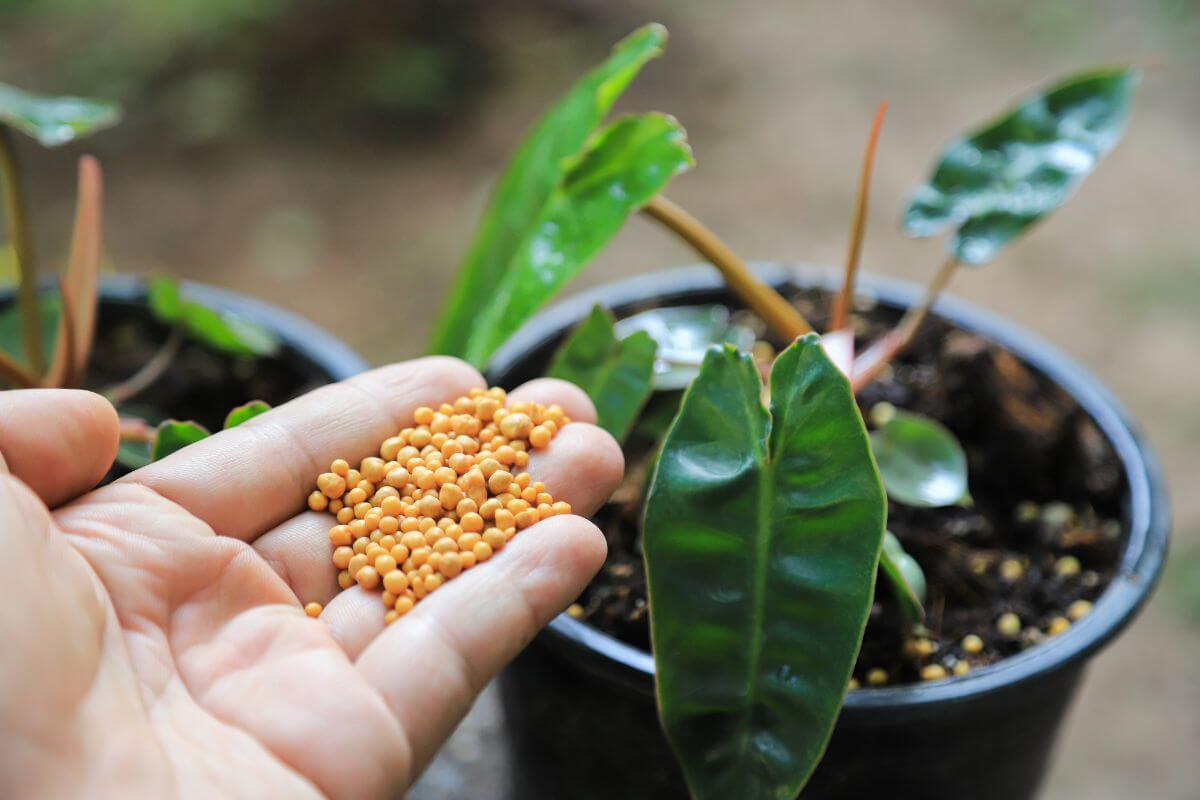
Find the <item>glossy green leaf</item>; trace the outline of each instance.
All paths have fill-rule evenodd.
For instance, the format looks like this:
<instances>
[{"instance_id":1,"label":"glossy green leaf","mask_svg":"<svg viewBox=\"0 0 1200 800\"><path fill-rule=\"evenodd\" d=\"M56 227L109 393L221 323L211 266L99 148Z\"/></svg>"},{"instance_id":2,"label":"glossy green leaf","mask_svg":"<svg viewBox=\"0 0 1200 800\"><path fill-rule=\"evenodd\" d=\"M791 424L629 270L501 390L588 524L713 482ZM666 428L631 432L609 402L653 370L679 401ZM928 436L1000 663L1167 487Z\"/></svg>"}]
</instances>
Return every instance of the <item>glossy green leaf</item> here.
<instances>
[{"instance_id":1,"label":"glossy green leaf","mask_svg":"<svg viewBox=\"0 0 1200 800\"><path fill-rule=\"evenodd\" d=\"M621 339L616 337L612 313L597 304L589 316L572 332L557 352L547 372L548 376L570 381L583 389L592 400L597 412L597 424L622 441L650 395L656 348L655 341L642 331Z\"/></svg>"},{"instance_id":2,"label":"glossy green leaf","mask_svg":"<svg viewBox=\"0 0 1200 800\"><path fill-rule=\"evenodd\" d=\"M675 175L691 167L692 161L684 130L669 116L650 113L622 118L599 132L582 158L567 173L563 182L549 197L534 229L515 253L501 282L491 294L480 293L472 300L478 316L466 327L468 336L464 359L481 366L516 329L571 279L614 236L630 215L657 194Z\"/></svg>"},{"instance_id":3,"label":"glossy green leaf","mask_svg":"<svg viewBox=\"0 0 1200 800\"><path fill-rule=\"evenodd\" d=\"M265 402L260 400L254 400L233 409L228 413L224 422L223 429L227 430L235 427L271 409L271 406Z\"/></svg>"},{"instance_id":4,"label":"glossy green leaf","mask_svg":"<svg viewBox=\"0 0 1200 800\"><path fill-rule=\"evenodd\" d=\"M156 461L166 457L186 446L207 438L210 434L207 429L195 422L187 421L167 420L159 425L157 433L151 452L151 459Z\"/></svg>"},{"instance_id":5,"label":"glossy green leaf","mask_svg":"<svg viewBox=\"0 0 1200 800\"><path fill-rule=\"evenodd\" d=\"M885 498L847 379L827 357L813 333L788 346L772 366L770 413L761 406L759 373L751 356L727 347L710 350L666 438L647 501L644 538L660 716L696 799L793 800L820 759L841 705L872 600L886 512Z\"/></svg>"},{"instance_id":6,"label":"glossy green leaf","mask_svg":"<svg viewBox=\"0 0 1200 800\"><path fill-rule=\"evenodd\" d=\"M30 136L46 147L54 147L68 143L117 124L121 117L120 106L114 102L67 96L36 95L0 82L0 121Z\"/></svg>"},{"instance_id":7,"label":"glossy green leaf","mask_svg":"<svg viewBox=\"0 0 1200 800\"><path fill-rule=\"evenodd\" d=\"M952 432L935 420L918 414L898 410L891 413L878 429L871 433L871 444L888 496L896 502L918 507L940 507L958 504L968 496L967 459L962 447Z\"/></svg>"},{"instance_id":8,"label":"glossy green leaf","mask_svg":"<svg viewBox=\"0 0 1200 800\"><path fill-rule=\"evenodd\" d=\"M279 351L280 343L272 332L234 314L221 312L187 299L177 282L169 278L159 277L150 280L147 285L147 302L152 312L164 323L182 325L189 336L202 344L229 355L259 357L273 355Z\"/></svg>"},{"instance_id":9,"label":"glossy green leaf","mask_svg":"<svg viewBox=\"0 0 1200 800\"><path fill-rule=\"evenodd\" d=\"M706 351L713 346L729 344L749 353L756 340L754 332L746 327L732 322L729 307L722 305L711 305L666 307L650 309L622 319L616 323L617 334L623 338L643 330L658 343L658 355L655 362L654 388L658 390L676 390L685 388L697 375Z\"/></svg>"},{"instance_id":10,"label":"glossy green leaf","mask_svg":"<svg viewBox=\"0 0 1200 800\"><path fill-rule=\"evenodd\" d=\"M906 620L911 624L917 624L923 621L924 615L923 605L926 593L926 581L924 573L919 564L905 551L896 536L889 531L884 534L883 544L880 557L880 568L888 580L893 594Z\"/></svg>"},{"instance_id":11,"label":"glossy green leaf","mask_svg":"<svg viewBox=\"0 0 1200 800\"><path fill-rule=\"evenodd\" d=\"M964 264L981 264L991 260L1002 246L1065 202L1103 156L1115 146L1123 133L1139 73L1133 68L1113 68L1077 74L1029 98L992 123L947 145L930 180L916 191L904 217L904 228L910 236L925 237L953 228L950 250Z\"/></svg>"},{"instance_id":12,"label":"glossy green leaf","mask_svg":"<svg viewBox=\"0 0 1200 800\"><path fill-rule=\"evenodd\" d=\"M433 336L432 351L465 357L487 348L472 342L480 304L512 281L515 261L554 222L548 218L548 209L584 153L592 149L596 130L619 96L647 62L661 54L667 35L662 25L651 24L637 30L616 45L609 58L585 75L552 107L522 141L505 168L494 189ZM472 360L481 365L477 354Z\"/></svg>"}]
</instances>

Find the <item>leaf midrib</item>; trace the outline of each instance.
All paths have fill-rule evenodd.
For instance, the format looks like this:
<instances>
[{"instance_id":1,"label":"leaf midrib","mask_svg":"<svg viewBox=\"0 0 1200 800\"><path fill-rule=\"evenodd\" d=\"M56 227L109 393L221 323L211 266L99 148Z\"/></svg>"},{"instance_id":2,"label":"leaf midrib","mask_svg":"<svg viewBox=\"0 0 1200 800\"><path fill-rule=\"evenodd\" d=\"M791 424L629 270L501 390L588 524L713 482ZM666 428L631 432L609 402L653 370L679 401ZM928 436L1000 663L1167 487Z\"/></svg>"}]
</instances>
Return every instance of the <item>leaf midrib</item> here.
<instances>
[{"instance_id":1,"label":"leaf midrib","mask_svg":"<svg viewBox=\"0 0 1200 800\"><path fill-rule=\"evenodd\" d=\"M751 417L766 410L766 424L761 437L756 442L762 461L761 479L757 490L756 505L754 562L752 573L757 589L754 596L750 619L751 640L749 648L750 657L748 673L748 686L746 707L742 716L744 728L741 739L741 748L744 753L749 750L749 738L747 734L757 701L758 675L762 660L763 628L767 592L766 588L767 566L770 547L770 511L773 499L774 477L774 467L770 451L770 437L774 419L770 409L764 409L755 396L748 404Z\"/></svg>"}]
</instances>

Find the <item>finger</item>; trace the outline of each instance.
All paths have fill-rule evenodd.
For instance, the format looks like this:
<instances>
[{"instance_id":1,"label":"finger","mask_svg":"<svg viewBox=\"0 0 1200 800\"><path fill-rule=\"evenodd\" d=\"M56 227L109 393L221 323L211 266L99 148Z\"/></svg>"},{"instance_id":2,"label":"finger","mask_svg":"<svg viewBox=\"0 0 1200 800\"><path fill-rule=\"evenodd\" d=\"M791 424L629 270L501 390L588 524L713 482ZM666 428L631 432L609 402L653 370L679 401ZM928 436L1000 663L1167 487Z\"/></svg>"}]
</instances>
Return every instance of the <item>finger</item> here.
<instances>
[{"instance_id":1,"label":"finger","mask_svg":"<svg viewBox=\"0 0 1200 800\"><path fill-rule=\"evenodd\" d=\"M623 453L610 435L593 425L573 421L561 430L548 447L532 455L528 469L535 480L542 481L555 499L569 502L577 515L589 516L599 508L619 483L624 469ZM300 601L327 604L337 595L336 572L330 564L329 528L334 524L330 515L306 512L263 534L253 544L293 589ZM594 416L590 402L581 390L566 382L540 379L513 391L513 399L530 400L533 391L554 391L536 402L559 402L570 416ZM355 617L347 613L331 625L354 625ZM347 640L362 639L358 632L338 631ZM383 626L381 613L377 625L366 634L367 641Z\"/></svg>"},{"instance_id":2,"label":"finger","mask_svg":"<svg viewBox=\"0 0 1200 800\"><path fill-rule=\"evenodd\" d=\"M378 451L380 442L410 423L416 408L452 400L485 383L477 371L462 361L444 357L430 357L379 368L317 390L259 416L231 430L220 432L122 479L147 486L207 522L217 533L250 541L270 527L296 514L313 488L315 479L336 457L355 462Z\"/></svg>"},{"instance_id":3,"label":"finger","mask_svg":"<svg viewBox=\"0 0 1200 800\"><path fill-rule=\"evenodd\" d=\"M6 463L9 472L24 482L50 507L55 507L88 491L102 479L113 463L119 443L119 420L113 406L98 395L87 391L54 389L0 391L0 471Z\"/></svg>"},{"instance_id":4,"label":"finger","mask_svg":"<svg viewBox=\"0 0 1200 800\"><path fill-rule=\"evenodd\" d=\"M595 513L619 483L623 472L623 458L620 449L608 434L595 426L573 422L563 428L547 448L530 459L529 469L535 480L542 481L553 496L570 503L575 514L587 516ZM330 562L329 529L334 524L332 516L324 513L305 512L267 532L253 542L254 548L269 562L291 587L300 601L327 604L338 594L335 571ZM346 615L333 624L355 625L354 615ZM359 639L359 634L339 631L347 639ZM367 634L367 640L383 625L381 614L378 627Z\"/></svg>"},{"instance_id":5,"label":"finger","mask_svg":"<svg viewBox=\"0 0 1200 800\"><path fill-rule=\"evenodd\" d=\"M540 403L546 405L559 404L563 409L564 413L574 421L595 424L597 418L594 406L587 394L575 384L563 380L551 378L538 378L521 385L510 393L510 400Z\"/></svg>"},{"instance_id":6,"label":"finger","mask_svg":"<svg viewBox=\"0 0 1200 800\"><path fill-rule=\"evenodd\" d=\"M606 550L604 537L594 525L580 517L567 515L549 518L525 530L490 561L445 584L386 630L361 653L357 665L370 684L378 689L410 736L415 770L420 770L457 725L487 682L532 639L538 630L576 598L604 561Z\"/></svg>"}]
</instances>

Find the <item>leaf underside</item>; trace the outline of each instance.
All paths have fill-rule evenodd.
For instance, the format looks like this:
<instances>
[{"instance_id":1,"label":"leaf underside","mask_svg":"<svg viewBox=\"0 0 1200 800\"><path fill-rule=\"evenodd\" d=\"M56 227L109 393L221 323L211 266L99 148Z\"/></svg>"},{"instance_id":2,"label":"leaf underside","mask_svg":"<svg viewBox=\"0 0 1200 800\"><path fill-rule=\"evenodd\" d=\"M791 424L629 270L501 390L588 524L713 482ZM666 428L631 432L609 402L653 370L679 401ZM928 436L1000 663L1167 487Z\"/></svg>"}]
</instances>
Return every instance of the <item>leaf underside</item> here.
<instances>
[{"instance_id":1,"label":"leaf underside","mask_svg":"<svg viewBox=\"0 0 1200 800\"><path fill-rule=\"evenodd\" d=\"M10 125L35 139L44 146L53 147L65 144L117 124L121 116L120 106L113 102L75 97L38 95L4 84L0 84L0 122Z\"/></svg>"},{"instance_id":2,"label":"leaf underside","mask_svg":"<svg viewBox=\"0 0 1200 800\"><path fill-rule=\"evenodd\" d=\"M815 333L799 339L778 357L771 374L771 413L760 405L760 380L752 358L729 347L710 350L665 440L645 509L645 547L660 714L694 797L791 800L807 780L823 752L841 704L871 604L887 504L847 380L823 352Z\"/></svg>"},{"instance_id":3,"label":"leaf underside","mask_svg":"<svg viewBox=\"0 0 1200 800\"><path fill-rule=\"evenodd\" d=\"M1016 108L980 129L947 145L929 181L916 190L904 217L904 229L910 236L923 237L954 229L948 249L961 263L981 264L993 259L1001 247L1066 201L1107 152L1117 144L1124 130L1139 74L1133 67L1090 71L1071 77L1021 102Z\"/></svg>"}]
</instances>

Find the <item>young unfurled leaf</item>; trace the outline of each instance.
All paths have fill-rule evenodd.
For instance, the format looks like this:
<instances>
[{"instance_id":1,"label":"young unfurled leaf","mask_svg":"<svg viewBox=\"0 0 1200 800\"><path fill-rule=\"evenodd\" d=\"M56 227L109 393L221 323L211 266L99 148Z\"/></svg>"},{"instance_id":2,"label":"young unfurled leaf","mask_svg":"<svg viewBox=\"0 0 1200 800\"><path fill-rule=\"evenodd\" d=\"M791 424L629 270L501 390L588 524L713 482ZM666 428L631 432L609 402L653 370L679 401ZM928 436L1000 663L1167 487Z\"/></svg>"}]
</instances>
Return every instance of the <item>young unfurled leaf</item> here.
<instances>
[{"instance_id":1,"label":"young unfurled leaf","mask_svg":"<svg viewBox=\"0 0 1200 800\"><path fill-rule=\"evenodd\" d=\"M714 346L729 344L749 353L755 342L755 332L744 326L732 323L729 308L723 305L704 305L655 308L622 319L616 323L616 334L623 338L642 330L657 342L658 350L654 370L654 389L659 390L676 390L685 388L696 376L707 350Z\"/></svg>"},{"instance_id":2,"label":"young unfurled leaf","mask_svg":"<svg viewBox=\"0 0 1200 800\"><path fill-rule=\"evenodd\" d=\"M464 358L479 366L530 316L570 280L613 237L630 215L660 191L672 177L691 166L692 160L685 133L675 120L662 114L650 113L621 118L598 133L583 156L569 169L562 182L549 197L528 238L522 242L509 263L507 272L492 294L478 293L472 297L478 315L467 325L468 339Z\"/></svg>"},{"instance_id":3,"label":"young unfurled leaf","mask_svg":"<svg viewBox=\"0 0 1200 800\"><path fill-rule=\"evenodd\" d=\"M597 424L609 432L619 441L623 441L636 417L650 395L656 348L655 341L642 331L620 339L616 337L612 313L597 304L592 312L566 340L556 354L547 372L548 376L570 381L584 390L593 401L597 412Z\"/></svg>"},{"instance_id":4,"label":"young unfurled leaf","mask_svg":"<svg viewBox=\"0 0 1200 800\"><path fill-rule=\"evenodd\" d=\"M616 45L610 57L583 77L553 106L520 144L495 186L475 237L461 267L432 340L432 351L465 357L480 366L497 344L497 331L478 328L480 304L487 303L506 286L511 293L525 291L514 283L523 259L533 259L532 268L557 278L550 283L560 285L610 237L628 212L613 207L606 216L617 216L617 225L605 224L605 230L574 243L573 238L581 233L572 226L565 236L556 237L554 227L565 222L562 207L554 211L551 206L563 203L570 173L595 179L595 172L580 173L580 161L596 149L595 132L615 101L647 62L661 53L667 31L657 24L642 27ZM678 170L678 153L670 153L668 163L657 161L626 165L632 170L668 172L658 176L662 184ZM549 297L543 285L529 296L534 309ZM609 170L621 165L613 156L631 157L609 151L603 166ZM625 190L620 181L598 188L615 193ZM525 318L508 319L510 332ZM528 314L531 308L512 308L509 313ZM600 220L578 220L587 227ZM495 317L490 325L499 325L502 321ZM575 252L563 252L571 244Z\"/></svg>"},{"instance_id":5,"label":"young unfurled leaf","mask_svg":"<svg viewBox=\"0 0 1200 800\"><path fill-rule=\"evenodd\" d=\"M911 624L918 624L923 621L924 615L923 605L926 593L926 580L920 565L905 551L896 536L887 530L884 535L880 559L880 568L888 580L894 596L906 620Z\"/></svg>"},{"instance_id":6,"label":"young unfurled leaf","mask_svg":"<svg viewBox=\"0 0 1200 800\"><path fill-rule=\"evenodd\" d=\"M937 421L919 414L898 410L891 413L878 429L871 433L871 444L889 498L907 505L925 507L941 507L960 503L968 496L967 459L962 447L952 433Z\"/></svg>"},{"instance_id":7,"label":"young unfurled leaf","mask_svg":"<svg viewBox=\"0 0 1200 800\"><path fill-rule=\"evenodd\" d=\"M267 356L277 354L280 344L274 334L268 330L232 314L219 312L204 305L187 300L176 281L158 276L147 283L147 298L150 309L163 323L182 326L190 337L216 350L235 356Z\"/></svg>"},{"instance_id":8,"label":"young unfurled leaf","mask_svg":"<svg viewBox=\"0 0 1200 800\"><path fill-rule=\"evenodd\" d=\"M59 97L33 94L5 84L0 84L0 123L7 124L30 136L46 147L59 146L112 126L120 122L121 112L119 105L114 102L66 96Z\"/></svg>"},{"instance_id":9,"label":"young unfurled leaf","mask_svg":"<svg viewBox=\"0 0 1200 800\"><path fill-rule=\"evenodd\" d=\"M837 716L871 606L886 513L885 497L847 379L827 357L814 333L790 345L772 366L770 413L760 404L760 376L752 357L731 347L710 350L666 438L646 504L644 541L661 718L696 799L774 800L795 797L820 758Z\"/></svg>"},{"instance_id":10,"label":"young unfurled leaf","mask_svg":"<svg viewBox=\"0 0 1200 800\"><path fill-rule=\"evenodd\" d=\"M925 237L953 228L950 252L964 264L981 264L991 260L1002 246L1066 201L1102 157L1115 146L1123 132L1139 74L1134 68L1113 68L1077 74L1027 99L1001 118L947 146L929 181L917 189L904 217L904 229L910 236Z\"/></svg>"},{"instance_id":11,"label":"young unfurled leaf","mask_svg":"<svg viewBox=\"0 0 1200 800\"><path fill-rule=\"evenodd\" d=\"M224 421L223 429L227 430L235 427L271 409L270 405L263 401L259 400L255 400L231 410Z\"/></svg>"},{"instance_id":12,"label":"young unfurled leaf","mask_svg":"<svg viewBox=\"0 0 1200 800\"><path fill-rule=\"evenodd\" d=\"M210 434L207 429L195 422L187 421L167 420L159 425L154 443L151 452L151 459L157 461L189 445L207 438Z\"/></svg>"}]
</instances>

